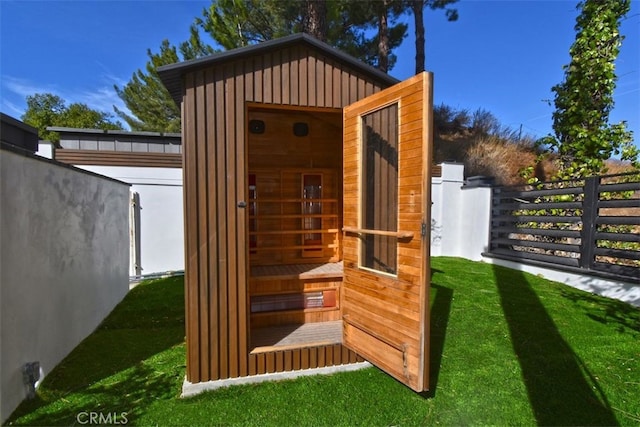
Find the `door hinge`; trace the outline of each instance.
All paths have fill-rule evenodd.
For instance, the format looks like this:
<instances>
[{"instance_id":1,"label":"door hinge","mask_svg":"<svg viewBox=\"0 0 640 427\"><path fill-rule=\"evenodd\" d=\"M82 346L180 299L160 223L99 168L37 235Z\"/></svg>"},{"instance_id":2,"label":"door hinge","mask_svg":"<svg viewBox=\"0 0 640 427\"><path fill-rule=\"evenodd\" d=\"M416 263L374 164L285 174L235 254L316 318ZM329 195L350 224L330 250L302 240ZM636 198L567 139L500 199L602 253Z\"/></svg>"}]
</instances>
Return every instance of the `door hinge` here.
<instances>
[{"instance_id":1,"label":"door hinge","mask_svg":"<svg viewBox=\"0 0 640 427\"><path fill-rule=\"evenodd\" d=\"M424 237L427 235L427 227L426 223L423 222L421 226L421 236Z\"/></svg>"}]
</instances>

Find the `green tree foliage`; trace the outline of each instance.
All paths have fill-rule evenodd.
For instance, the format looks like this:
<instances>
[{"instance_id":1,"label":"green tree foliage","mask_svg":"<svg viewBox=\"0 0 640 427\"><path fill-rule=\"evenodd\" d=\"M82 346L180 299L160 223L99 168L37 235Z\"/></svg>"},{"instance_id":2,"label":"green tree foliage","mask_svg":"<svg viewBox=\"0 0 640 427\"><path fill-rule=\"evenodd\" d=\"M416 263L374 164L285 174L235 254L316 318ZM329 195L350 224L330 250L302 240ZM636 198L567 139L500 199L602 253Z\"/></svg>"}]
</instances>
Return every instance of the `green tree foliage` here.
<instances>
[{"instance_id":1,"label":"green tree foliage","mask_svg":"<svg viewBox=\"0 0 640 427\"><path fill-rule=\"evenodd\" d=\"M320 26L326 33L323 41L371 65L384 70L391 69L396 59L392 52L402 41L406 35L407 25L395 21L404 11L404 4L398 0L389 0L370 2L358 0L332 0L324 2L316 0L215 0L196 22L214 41L227 50L254 44L300 32L308 32L313 35L310 29ZM380 33L385 40L380 42Z\"/></svg>"},{"instance_id":2,"label":"green tree foliage","mask_svg":"<svg viewBox=\"0 0 640 427\"><path fill-rule=\"evenodd\" d=\"M112 114L91 109L86 104L78 103L74 103L67 105L65 101L59 96L48 93L40 93L26 97L27 107L26 112L21 116L21 120L25 123L38 129L39 138L43 140L48 140L55 143L59 142L59 136L56 132L48 131L46 127L60 127L85 128L111 130L118 130L123 129L121 122L113 121Z\"/></svg>"},{"instance_id":3,"label":"green tree foliage","mask_svg":"<svg viewBox=\"0 0 640 427\"><path fill-rule=\"evenodd\" d=\"M133 131L180 132L181 128L180 110L173 101L169 93L161 81L157 72L158 67L196 58L214 53L214 49L201 41L197 27L193 24L190 29L190 39L180 44L178 48L165 39L162 43L159 52L153 53L150 49L146 52L149 58L144 71L140 70L134 73L130 81L122 88L114 86L117 93L132 114L130 115L114 106L114 109L118 116L126 122Z\"/></svg>"},{"instance_id":4,"label":"green tree foliage","mask_svg":"<svg viewBox=\"0 0 640 427\"><path fill-rule=\"evenodd\" d=\"M242 47L281 37L296 32L293 28L299 28L301 24L300 13L302 9L302 2L271 0L214 0L208 9L204 9L201 18L196 18L196 24L211 36L213 40L226 50Z\"/></svg>"},{"instance_id":5,"label":"green tree foliage","mask_svg":"<svg viewBox=\"0 0 640 427\"><path fill-rule=\"evenodd\" d=\"M626 130L626 122L609 125L609 114L614 105L613 94L616 84L615 63L623 37L619 32L619 23L629 10L631 0L587 0L578 4L579 15L575 24L576 38L570 50L571 62L564 67L565 72L564 81L553 87L555 110L553 114L553 126L554 134L543 138L540 142L559 155L561 179L579 178L605 172L605 161L614 155L620 155L622 160L630 160L638 166L638 150L633 144L632 132Z\"/></svg>"},{"instance_id":6,"label":"green tree foliage","mask_svg":"<svg viewBox=\"0 0 640 427\"><path fill-rule=\"evenodd\" d=\"M386 0L379 2L368 2L357 0L214 0L191 27L190 39L176 47L167 40L163 41L158 52L146 51L149 59L144 70L138 70L124 87L115 86L116 91L127 107L131 114L114 107L116 114L127 123L132 130L174 132L180 132L180 111L159 79L157 67L212 54L216 51L200 39L199 29L208 34L214 42L225 50L246 46L300 32L306 32L349 54L385 71L392 68L396 58L393 54L393 49L400 45L406 35L407 24L394 22L407 8L401 0Z\"/></svg>"}]
</instances>

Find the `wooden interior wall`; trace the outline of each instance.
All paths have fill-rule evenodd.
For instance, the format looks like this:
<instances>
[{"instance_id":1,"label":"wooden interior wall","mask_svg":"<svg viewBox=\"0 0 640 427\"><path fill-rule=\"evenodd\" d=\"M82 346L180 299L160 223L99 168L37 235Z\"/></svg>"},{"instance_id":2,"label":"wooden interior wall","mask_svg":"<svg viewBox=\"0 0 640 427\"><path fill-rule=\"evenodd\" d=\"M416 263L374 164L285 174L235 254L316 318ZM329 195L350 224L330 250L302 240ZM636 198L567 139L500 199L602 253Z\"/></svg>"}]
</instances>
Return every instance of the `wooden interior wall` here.
<instances>
[{"instance_id":1,"label":"wooden interior wall","mask_svg":"<svg viewBox=\"0 0 640 427\"><path fill-rule=\"evenodd\" d=\"M248 120L262 120L265 124L265 131L261 134L249 134L248 139L249 148L248 153L249 169L265 169L270 168L276 170L287 168L329 168L341 170L342 160L342 113L340 109L325 111L321 109L306 111L301 110L252 108L249 105ZM294 136L293 131L293 123L307 123L309 128L308 135L304 136Z\"/></svg>"},{"instance_id":2,"label":"wooden interior wall","mask_svg":"<svg viewBox=\"0 0 640 427\"><path fill-rule=\"evenodd\" d=\"M313 48L302 45L245 58L187 73L184 77L183 129L186 261L185 266L186 294L187 380L197 382L245 376L262 371L261 363L248 355L248 310L247 306L248 254L246 228L248 211L237 206L238 202L247 200L247 152L246 148L247 102L318 107L339 108L380 90L385 84L355 72L345 65L327 59ZM294 367L307 368L314 364L301 356L300 362L292 362ZM337 357L315 357L325 365L336 364ZM287 370L291 366L285 363L274 368ZM338 363L344 363L345 358L340 357Z\"/></svg>"},{"instance_id":3,"label":"wooden interior wall","mask_svg":"<svg viewBox=\"0 0 640 427\"><path fill-rule=\"evenodd\" d=\"M250 259L251 265L267 265L316 262L335 262L339 260L339 246L341 222L342 164L342 111L338 109L324 109L300 110L281 108L275 109L253 108L249 106L248 117L250 121L258 120L264 123L264 132L248 134L248 168L255 181L255 200L250 200L255 215L251 217L253 244ZM319 228L334 230L333 234L322 234L320 243L325 249L304 252L300 247L303 243L303 218L295 216L302 215L302 203L295 201L303 198L303 178L306 174L321 177L322 182L321 197L324 201L321 208L323 218L317 218ZM308 134L304 136L295 136L293 130L295 122L308 125Z\"/></svg>"}]
</instances>

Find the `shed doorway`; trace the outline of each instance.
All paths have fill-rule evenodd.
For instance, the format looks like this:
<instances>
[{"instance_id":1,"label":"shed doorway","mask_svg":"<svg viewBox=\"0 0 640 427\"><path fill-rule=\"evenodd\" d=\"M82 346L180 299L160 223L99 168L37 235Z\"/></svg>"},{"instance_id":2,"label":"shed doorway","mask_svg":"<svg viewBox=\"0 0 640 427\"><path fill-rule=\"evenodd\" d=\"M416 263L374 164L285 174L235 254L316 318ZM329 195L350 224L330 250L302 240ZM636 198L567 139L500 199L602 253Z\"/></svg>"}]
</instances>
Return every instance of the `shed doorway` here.
<instances>
[{"instance_id":1,"label":"shed doorway","mask_svg":"<svg viewBox=\"0 0 640 427\"><path fill-rule=\"evenodd\" d=\"M416 391L429 388L429 327L428 323L430 191L431 163L432 75L423 73L354 103L341 110L274 108L253 104L248 107L248 225L249 278L248 307L250 315L249 354L274 358L286 350L337 345L353 351Z\"/></svg>"},{"instance_id":2,"label":"shed doorway","mask_svg":"<svg viewBox=\"0 0 640 427\"><path fill-rule=\"evenodd\" d=\"M249 104L247 113L248 191L248 221L249 279L248 310L250 317L250 354L321 345L339 344L343 340L340 307L340 292L343 274L341 246L342 234L342 109L312 108Z\"/></svg>"}]
</instances>

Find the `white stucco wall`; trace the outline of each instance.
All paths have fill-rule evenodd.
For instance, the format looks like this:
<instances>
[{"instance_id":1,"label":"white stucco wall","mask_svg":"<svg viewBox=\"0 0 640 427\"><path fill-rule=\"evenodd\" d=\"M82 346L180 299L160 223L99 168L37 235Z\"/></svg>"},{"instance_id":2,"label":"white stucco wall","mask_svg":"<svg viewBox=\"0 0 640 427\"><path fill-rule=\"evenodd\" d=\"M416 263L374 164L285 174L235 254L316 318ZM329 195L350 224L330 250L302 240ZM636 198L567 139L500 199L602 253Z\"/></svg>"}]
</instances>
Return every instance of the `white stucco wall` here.
<instances>
[{"instance_id":1,"label":"white stucco wall","mask_svg":"<svg viewBox=\"0 0 640 427\"><path fill-rule=\"evenodd\" d=\"M83 339L92 332L129 290L128 273L129 256L128 217L129 185L97 176L49 161L0 150L0 422L5 420L26 395L27 389L23 383L22 368L26 362L40 361L42 376L47 374Z\"/></svg>"},{"instance_id":2,"label":"white stucco wall","mask_svg":"<svg viewBox=\"0 0 640 427\"><path fill-rule=\"evenodd\" d=\"M131 190L139 193L141 206L140 219L141 252L140 252L142 275L168 271L184 270L184 239L182 169L170 168L91 166L78 166L78 167L120 180L131 184ZM131 265L130 274L135 275Z\"/></svg>"},{"instance_id":3,"label":"white stucco wall","mask_svg":"<svg viewBox=\"0 0 640 427\"><path fill-rule=\"evenodd\" d=\"M483 251L487 249L489 237L491 189L487 187L480 187L470 188L464 187L464 165L455 163L443 163L441 177L432 178L432 195L431 256L450 256L466 258L472 260L481 260Z\"/></svg>"}]
</instances>

